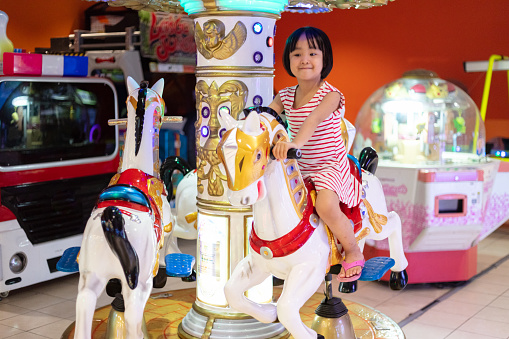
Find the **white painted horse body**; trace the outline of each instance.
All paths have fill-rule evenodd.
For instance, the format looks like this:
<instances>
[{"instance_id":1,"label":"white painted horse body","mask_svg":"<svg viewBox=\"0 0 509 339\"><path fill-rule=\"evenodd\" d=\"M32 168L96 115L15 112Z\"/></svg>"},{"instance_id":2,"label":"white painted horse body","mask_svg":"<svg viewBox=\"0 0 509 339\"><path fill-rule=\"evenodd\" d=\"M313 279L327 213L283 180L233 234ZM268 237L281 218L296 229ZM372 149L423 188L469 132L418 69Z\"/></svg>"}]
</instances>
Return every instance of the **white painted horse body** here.
<instances>
[{"instance_id":1,"label":"white painted horse body","mask_svg":"<svg viewBox=\"0 0 509 339\"><path fill-rule=\"evenodd\" d=\"M296 339L317 338L317 333L308 327L301 321L299 310L308 299L316 292L329 268L330 256L329 236L323 223L315 214L295 160L275 161L269 159L270 147L280 138L288 138L285 129L269 114L252 112L246 119L243 126L229 115L219 117L227 130L218 146L218 154L225 168L228 177L229 199L232 205L253 205L254 223L250 241L250 252L236 267L225 287L225 296L231 308L250 315L262 322L274 322L277 318ZM401 223L398 215L394 212L388 213L381 185L376 177L367 172L363 172L362 180L366 195L363 201L371 201L372 210L368 213L374 217L387 216L387 224L381 229L374 230L367 212L356 235L362 250L366 236L375 239L390 238L391 255L396 261L394 271L403 271L407 265L401 239ZM276 305L255 303L245 297L244 292L272 275L285 280L283 291ZM311 226L312 232L308 240L292 236L285 245L285 236L299 227L304 227L304 233L309 232ZM281 251L291 253L278 256ZM302 226L301 218L306 225Z\"/></svg>"},{"instance_id":2,"label":"white painted horse body","mask_svg":"<svg viewBox=\"0 0 509 339\"><path fill-rule=\"evenodd\" d=\"M164 186L160 180L156 178L158 161L155 157L154 138L159 131L164 113L164 102L161 96L164 85L162 78L151 88L146 88L138 89L138 85L130 76L127 81L129 95L127 102L128 113L125 146L122 161L121 172L115 176L109 186L101 195L98 203L87 223L79 258L80 277L76 308L75 338L91 338L92 320L97 299L111 278L120 278L125 306L126 338L142 338L142 324L145 305L151 293L154 273L158 266L158 251L162 243L155 231L154 224L160 223L159 233L161 238L162 228L170 223L171 209L166 199ZM111 195L112 199L100 199L113 187L119 190ZM132 262L125 262L126 253L119 253L118 249L127 253ZM109 233L102 228L117 227ZM149 194L140 193L144 188L144 184ZM142 189L131 188L141 184ZM125 195L122 190L128 190ZM123 235L124 239L117 234Z\"/></svg>"}]
</instances>

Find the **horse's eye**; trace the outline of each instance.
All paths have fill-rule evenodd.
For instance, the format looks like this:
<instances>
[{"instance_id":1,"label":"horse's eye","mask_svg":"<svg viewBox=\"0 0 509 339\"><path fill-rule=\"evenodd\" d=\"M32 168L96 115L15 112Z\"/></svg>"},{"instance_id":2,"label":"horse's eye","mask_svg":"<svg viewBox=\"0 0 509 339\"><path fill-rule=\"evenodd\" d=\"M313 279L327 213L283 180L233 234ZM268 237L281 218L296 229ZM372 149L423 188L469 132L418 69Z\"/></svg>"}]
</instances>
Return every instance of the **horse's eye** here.
<instances>
[{"instance_id":1,"label":"horse's eye","mask_svg":"<svg viewBox=\"0 0 509 339\"><path fill-rule=\"evenodd\" d=\"M256 161L259 161L261 159L262 155L260 151L258 151L256 157Z\"/></svg>"}]
</instances>

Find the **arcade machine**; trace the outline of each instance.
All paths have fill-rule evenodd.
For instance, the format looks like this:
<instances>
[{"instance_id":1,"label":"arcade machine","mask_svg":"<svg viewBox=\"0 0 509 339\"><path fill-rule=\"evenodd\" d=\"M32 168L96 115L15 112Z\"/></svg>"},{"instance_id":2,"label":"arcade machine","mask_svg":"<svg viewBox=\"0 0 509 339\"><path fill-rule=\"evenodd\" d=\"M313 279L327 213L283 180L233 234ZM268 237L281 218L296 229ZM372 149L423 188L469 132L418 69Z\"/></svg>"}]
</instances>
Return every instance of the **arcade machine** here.
<instances>
[{"instance_id":1,"label":"arcade machine","mask_svg":"<svg viewBox=\"0 0 509 339\"><path fill-rule=\"evenodd\" d=\"M6 297L9 291L66 275L56 270L56 264L65 249L81 244L83 230L99 192L106 186L118 167L118 141L117 130L108 126L108 119L117 118L117 93L111 81L103 78L87 77L87 57L45 56L38 54L4 53L4 72L7 76L0 76L0 297Z\"/></svg>"},{"instance_id":2,"label":"arcade machine","mask_svg":"<svg viewBox=\"0 0 509 339\"><path fill-rule=\"evenodd\" d=\"M404 249L409 262L408 271L410 283L465 281L477 273L477 243L492 232L509 218L509 211L506 203L509 186L501 183L508 178L506 166L499 161L485 157L485 129L483 120L475 103L462 89L452 83L439 78L434 72L419 70L405 73L403 77L384 86L373 93L363 105L356 119L357 134L354 143L354 154L358 154L364 146L372 146L377 150L380 159L377 175L382 183L389 210L395 210L402 219ZM389 254L387 241L373 241L366 244L365 253L368 257Z\"/></svg>"},{"instance_id":3,"label":"arcade machine","mask_svg":"<svg viewBox=\"0 0 509 339\"><path fill-rule=\"evenodd\" d=\"M192 95L196 81L194 74L196 61L192 20L183 15L164 13L151 13L140 11L141 22L139 31L135 31L133 27L126 27L124 32L96 33L77 30L67 38L59 38L67 41L66 45L75 53L83 53L89 60L89 75L108 78L113 81L120 98L126 97L125 78L130 76L137 81L147 80L152 83L162 78L166 81L163 98L167 104L165 114L183 116L187 119L196 114ZM161 162L171 155L177 155L186 160L191 160L188 150L188 139L195 136L184 131L184 124L164 124L160 134L160 158ZM125 103L120 100L118 104L120 117L124 117L126 113ZM172 46L167 45L168 36L180 41ZM178 29L180 33L168 31L168 27ZM189 125L194 129L195 116ZM120 133L121 144L123 139L123 129ZM152 28L156 33L147 33Z\"/></svg>"}]
</instances>

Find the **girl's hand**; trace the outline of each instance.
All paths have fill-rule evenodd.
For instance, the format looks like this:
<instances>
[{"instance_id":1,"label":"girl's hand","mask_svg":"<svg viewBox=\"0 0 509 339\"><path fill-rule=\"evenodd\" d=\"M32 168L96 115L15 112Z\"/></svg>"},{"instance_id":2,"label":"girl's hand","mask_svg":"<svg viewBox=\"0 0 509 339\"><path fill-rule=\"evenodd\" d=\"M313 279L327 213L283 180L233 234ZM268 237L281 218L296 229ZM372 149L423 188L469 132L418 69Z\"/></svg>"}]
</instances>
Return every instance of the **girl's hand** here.
<instances>
[{"instance_id":1,"label":"girl's hand","mask_svg":"<svg viewBox=\"0 0 509 339\"><path fill-rule=\"evenodd\" d=\"M298 148L297 144L290 142L278 141L275 145L272 151L273 154L277 160L283 160L287 158L287 153L290 148Z\"/></svg>"}]
</instances>

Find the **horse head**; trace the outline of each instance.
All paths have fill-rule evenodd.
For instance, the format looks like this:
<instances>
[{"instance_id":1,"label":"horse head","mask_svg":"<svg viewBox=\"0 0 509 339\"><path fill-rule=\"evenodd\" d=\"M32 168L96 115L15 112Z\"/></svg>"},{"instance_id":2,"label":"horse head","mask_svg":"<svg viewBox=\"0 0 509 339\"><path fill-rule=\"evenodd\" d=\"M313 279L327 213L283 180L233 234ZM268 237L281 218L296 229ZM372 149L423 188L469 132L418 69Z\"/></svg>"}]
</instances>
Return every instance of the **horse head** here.
<instances>
[{"instance_id":1,"label":"horse head","mask_svg":"<svg viewBox=\"0 0 509 339\"><path fill-rule=\"evenodd\" d=\"M261 120L259 115L254 112L243 121L237 121L229 115L219 113L219 119L222 124L227 130L222 137L218 145L217 150L218 156L226 171L227 175L227 181L229 189L228 198L233 205L251 205L267 196L265 185L262 179L269 162L271 140L269 131L266 122Z\"/></svg>"},{"instance_id":2,"label":"horse head","mask_svg":"<svg viewBox=\"0 0 509 339\"><path fill-rule=\"evenodd\" d=\"M131 168L136 168L148 174L155 175L158 171L158 136L164 113L164 101L162 98L162 93L164 86L164 79L160 79L150 89L145 81L139 85L133 78L128 77L127 82L127 87L129 95L126 102L128 111L127 118L127 128L125 140L124 154L122 160L122 171Z\"/></svg>"}]
</instances>

